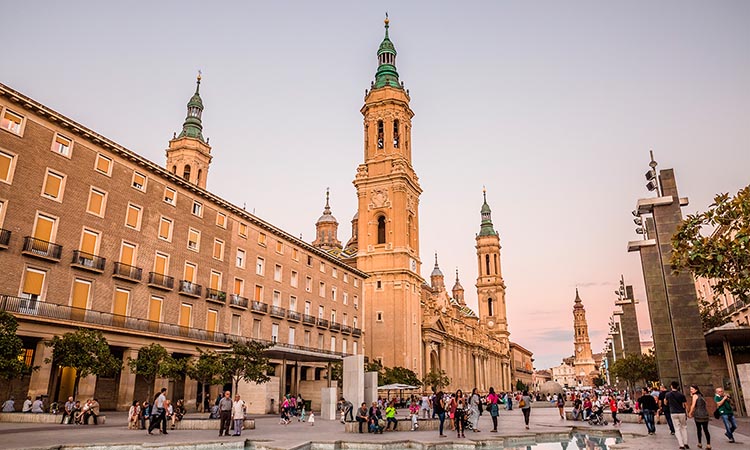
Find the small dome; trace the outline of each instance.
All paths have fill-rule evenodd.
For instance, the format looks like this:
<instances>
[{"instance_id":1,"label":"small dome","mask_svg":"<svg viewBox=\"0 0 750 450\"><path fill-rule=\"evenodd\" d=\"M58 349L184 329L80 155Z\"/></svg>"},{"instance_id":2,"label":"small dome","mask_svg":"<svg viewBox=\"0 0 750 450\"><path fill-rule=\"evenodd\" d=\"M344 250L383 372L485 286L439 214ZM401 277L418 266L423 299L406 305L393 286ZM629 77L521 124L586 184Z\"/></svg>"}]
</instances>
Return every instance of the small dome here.
<instances>
[{"instance_id":1,"label":"small dome","mask_svg":"<svg viewBox=\"0 0 750 450\"><path fill-rule=\"evenodd\" d=\"M317 221L316 223L320 224L321 223L337 223L337 221L333 215L329 214L323 214Z\"/></svg>"},{"instance_id":2,"label":"small dome","mask_svg":"<svg viewBox=\"0 0 750 450\"><path fill-rule=\"evenodd\" d=\"M437 276L442 277L444 276L440 269L438 264L438 260L437 253L435 253L435 265L433 270L431 274L431 277L433 277Z\"/></svg>"}]
</instances>

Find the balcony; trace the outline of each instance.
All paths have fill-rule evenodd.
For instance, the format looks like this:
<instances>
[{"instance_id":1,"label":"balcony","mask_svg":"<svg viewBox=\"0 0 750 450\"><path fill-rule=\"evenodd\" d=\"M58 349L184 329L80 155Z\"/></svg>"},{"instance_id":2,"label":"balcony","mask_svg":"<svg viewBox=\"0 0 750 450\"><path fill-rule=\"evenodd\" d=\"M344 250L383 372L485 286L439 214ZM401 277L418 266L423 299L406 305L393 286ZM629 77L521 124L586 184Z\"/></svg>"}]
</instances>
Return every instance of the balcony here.
<instances>
[{"instance_id":1,"label":"balcony","mask_svg":"<svg viewBox=\"0 0 750 450\"><path fill-rule=\"evenodd\" d=\"M272 305L270 309L270 315L273 317L281 318L285 318L286 316L286 311L284 308Z\"/></svg>"},{"instance_id":2,"label":"balcony","mask_svg":"<svg viewBox=\"0 0 750 450\"><path fill-rule=\"evenodd\" d=\"M341 324L336 322L331 321L329 328L331 332L340 332L341 330Z\"/></svg>"},{"instance_id":3,"label":"balcony","mask_svg":"<svg viewBox=\"0 0 750 450\"><path fill-rule=\"evenodd\" d=\"M362 330L359 328L354 327L352 330L352 336L355 337L360 337L362 334Z\"/></svg>"},{"instance_id":4,"label":"balcony","mask_svg":"<svg viewBox=\"0 0 750 450\"><path fill-rule=\"evenodd\" d=\"M106 259L95 255L78 250L74 250L71 265L73 267L97 273L102 273L104 270Z\"/></svg>"},{"instance_id":5,"label":"balcony","mask_svg":"<svg viewBox=\"0 0 750 450\"><path fill-rule=\"evenodd\" d=\"M25 237L22 252L25 255L56 262L60 261L62 246L56 244L31 237Z\"/></svg>"},{"instance_id":6,"label":"balcony","mask_svg":"<svg viewBox=\"0 0 750 450\"><path fill-rule=\"evenodd\" d=\"M252 300L254 301L251 301L250 306L251 311L256 313L263 314L267 314L268 310L268 305L262 302L256 300Z\"/></svg>"},{"instance_id":7,"label":"balcony","mask_svg":"<svg viewBox=\"0 0 750 450\"><path fill-rule=\"evenodd\" d=\"M236 294L231 294L229 297L229 306L244 310L247 310L248 304L248 299L243 297Z\"/></svg>"},{"instance_id":8,"label":"balcony","mask_svg":"<svg viewBox=\"0 0 750 450\"><path fill-rule=\"evenodd\" d=\"M9 230L4 229L0 228L0 249L6 249L8 248L11 235L11 231Z\"/></svg>"},{"instance_id":9,"label":"balcony","mask_svg":"<svg viewBox=\"0 0 750 450\"><path fill-rule=\"evenodd\" d=\"M169 291L173 289L174 285L174 278L166 275L154 272L149 272L148 286L151 287L162 290L166 290Z\"/></svg>"},{"instance_id":10,"label":"balcony","mask_svg":"<svg viewBox=\"0 0 750 450\"><path fill-rule=\"evenodd\" d=\"M201 297L202 290L202 286L192 282L185 280L179 280L179 286L178 290L180 294L190 297L197 298Z\"/></svg>"},{"instance_id":11,"label":"balcony","mask_svg":"<svg viewBox=\"0 0 750 450\"><path fill-rule=\"evenodd\" d=\"M226 292L214 289L208 288L207 287L205 296L207 301L219 304L226 305Z\"/></svg>"},{"instance_id":12,"label":"balcony","mask_svg":"<svg viewBox=\"0 0 750 450\"><path fill-rule=\"evenodd\" d=\"M329 323L327 319L319 318L317 320L317 326L318 328L327 329L329 325Z\"/></svg>"},{"instance_id":13,"label":"balcony","mask_svg":"<svg viewBox=\"0 0 750 450\"><path fill-rule=\"evenodd\" d=\"M341 333L344 334L350 335L352 332L352 328L348 326L344 325L342 325L341 328Z\"/></svg>"},{"instance_id":14,"label":"balcony","mask_svg":"<svg viewBox=\"0 0 750 450\"><path fill-rule=\"evenodd\" d=\"M300 322L301 318L301 314L300 313L295 311L290 310L288 311L287 312L287 319L292 322Z\"/></svg>"},{"instance_id":15,"label":"balcony","mask_svg":"<svg viewBox=\"0 0 750 450\"><path fill-rule=\"evenodd\" d=\"M304 325L311 326L315 326L316 324L316 319L314 316L307 314L303 314L302 317L302 322Z\"/></svg>"},{"instance_id":16,"label":"balcony","mask_svg":"<svg viewBox=\"0 0 750 450\"><path fill-rule=\"evenodd\" d=\"M136 282L140 282L142 278L142 270L141 268L118 262L114 262L113 278L121 279L127 281Z\"/></svg>"}]
</instances>

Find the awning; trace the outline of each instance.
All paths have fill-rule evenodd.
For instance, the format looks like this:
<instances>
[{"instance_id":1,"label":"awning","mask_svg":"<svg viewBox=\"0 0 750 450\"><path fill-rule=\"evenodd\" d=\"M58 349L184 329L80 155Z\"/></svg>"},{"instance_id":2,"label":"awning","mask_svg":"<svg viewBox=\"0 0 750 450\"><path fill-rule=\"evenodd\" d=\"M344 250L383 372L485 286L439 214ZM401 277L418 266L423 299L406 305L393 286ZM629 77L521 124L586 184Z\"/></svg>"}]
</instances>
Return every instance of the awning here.
<instances>
[{"instance_id":1,"label":"awning","mask_svg":"<svg viewBox=\"0 0 750 450\"><path fill-rule=\"evenodd\" d=\"M738 325L732 322L711 329L705 332L704 334L707 345L721 345L724 341L725 337L730 344L741 345L746 345L750 340L750 326Z\"/></svg>"},{"instance_id":2,"label":"awning","mask_svg":"<svg viewBox=\"0 0 750 450\"><path fill-rule=\"evenodd\" d=\"M392 384L380 386L378 388L379 391L386 390L384 391L391 390L412 390L419 389L419 387L405 384L395 383L397 384Z\"/></svg>"}]
</instances>

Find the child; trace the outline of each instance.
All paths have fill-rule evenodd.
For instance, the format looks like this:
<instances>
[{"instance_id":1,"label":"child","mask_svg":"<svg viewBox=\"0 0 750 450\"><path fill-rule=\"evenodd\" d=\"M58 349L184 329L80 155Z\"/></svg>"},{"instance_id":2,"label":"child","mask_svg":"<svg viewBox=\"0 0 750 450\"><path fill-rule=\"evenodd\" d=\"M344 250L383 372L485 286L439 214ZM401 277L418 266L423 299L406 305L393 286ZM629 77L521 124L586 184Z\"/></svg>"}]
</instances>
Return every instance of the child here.
<instances>
[{"instance_id":1,"label":"child","mask_svg":"<svg viewBox=\"0 0 750 450\"><path fill-rule=\"evenodd\" d=\"M300 422L305 422L306 420L306 411L303 403L300 414L299 419Z\"/></svg>"},{"instance_id":2,"label":"child","mask_svg":"<svg viewBox=\"0 0 750 450\"><path fill-rule=\"evenodd\" d=\"M418 422L417 421L420 408L416 401L412 401L411 406L410 404L409 410L411 418L411 431L414 431L419 428Z\"/></svg>"},{"instance_id":3,"label":"child","mask_svg":"<svg viewBox=\"0 0 750 450\"><path fill-rule=\"evenodd\" d=\"M308 422L312 425L310 426L314 426L315 416L314 418L314 413L311 411L309 415Z\"/></svg>"}]
</instances>

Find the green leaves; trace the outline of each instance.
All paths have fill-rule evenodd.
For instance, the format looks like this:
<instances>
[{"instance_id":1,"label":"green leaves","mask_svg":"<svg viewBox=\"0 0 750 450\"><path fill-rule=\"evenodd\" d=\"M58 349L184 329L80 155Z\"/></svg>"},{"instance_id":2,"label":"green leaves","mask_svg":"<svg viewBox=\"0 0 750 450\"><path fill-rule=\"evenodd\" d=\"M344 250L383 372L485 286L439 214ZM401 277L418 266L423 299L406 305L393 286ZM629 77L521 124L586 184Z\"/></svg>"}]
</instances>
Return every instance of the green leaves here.
<instances>
[{"instance_id":1,"label":"green leaves","mask_svg":"<svg viewBox=\"0 0 750 450\"><path fill-rule=\"evenodd\" d=\"M17 329L18 327L16 319L13 315L5 311L0 311L0 378L9 381L32 370L25 364L21 358L23 347L22 341L17 335Z\"/></svg>"},{"instance_id":2,"label":"green leaves","mask_svg":"<svg viewBox=\"0 0 750 450\"><path fill-rule=\"evenodd\" d=\"M261 384L271 380L267 373L271 369L268 363L269 360L264 351L272 345L256 341L248 341L245 343L234 343L230 352L220 354L220 363L223 368L222 377L225 381L232 381L236 392L239 380Z\"/></svg>"},{"instance_id":3,"label":"green leaves","mask_svg":"<svg viewBox=\"0 0 750 450\"><path fill-rule=\"evenodd\" d=\"M74 395L76 394L80 378L92 375L107 376L114 375L122 369L122 362L111 354L108 342L101 331L90 329L78 329L77 331L66 333L62 336L56 336L44 345L54 348L52 358L45 359L45 363L54 363L61 367L70 367L76 369L76 375L74 387Z\"/></svg>"},{"instance_id":4,"label":"green leaves","mask_svg":"<svg viewBox=\"0 0 750 450\"><path fill-rule=\"evenodd\" d=\"M640 381L649 382L658 380L658 369L655 356L653 354L649 355L637 354L631 354L617 360L610 368L610 374L628 383L629 387L633 387Z\"/></svg>"},{"instance_id":5,"label":"green leaves","mask_svg":"<svg viewBox=\"0 0 750 450\"><path fill-rule=\"evenodd\" d=\"M198 347L199 356L197 359L187 364L186 369L187 376L205 385L210 385L217 384L222 381L220 376L224 369L221 363L221 356L213 350L204 351Z\"/></svg>"},{"instance_id":6,"label":"green leaves","mask_svg":"<svg viewBox=\"0 0 750 450\"><path fill-rule=\"evenodd\" d=\"M406 384L414 386L422 386L422 381L417 377L416 373L408 369L401 367L395 367L391 368L385 368L381 376L379 376L379 385L398 384Z\"/></svg>"},{"instance_id":7,"label":"green leaves","mask_svg":"<svg viewBox=\"0 0 750 450\"><path fill-rule=\"evenodd\" d=\"M438 371L434 370L429 373L423 378L422 382L424 386L430 386L433 390L438 391L450 385L451 380L443 369Z\"/></svg>"},{"instance_id":8,"label":"green leaves","mask_svg":"<svg viewBox=\"0 0 750 450\"><path fill-rule=\"evenodd\" d=\"M149 394L151 394L156 377L168 378L173 379L182 377L186 368L186 359L175 359L165 348L158 344L153 343L138 350L138 358L134 359L129 357L127 363L132 373L143 376L149 387Z\"/></svg>"}]
</instances>

